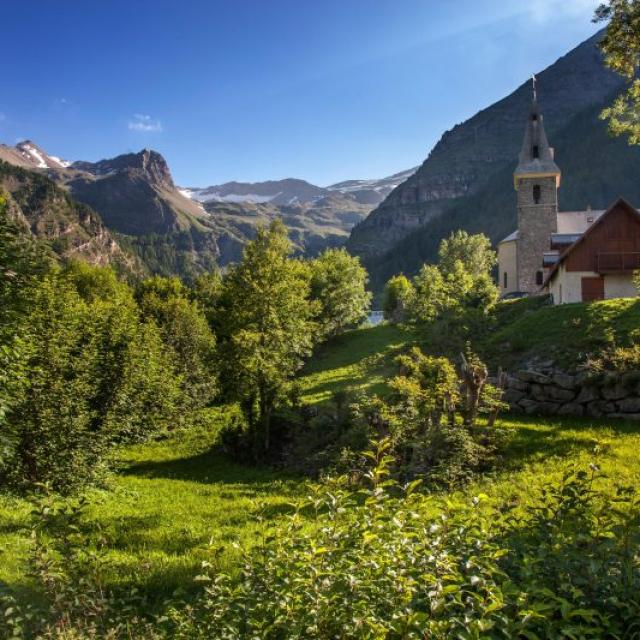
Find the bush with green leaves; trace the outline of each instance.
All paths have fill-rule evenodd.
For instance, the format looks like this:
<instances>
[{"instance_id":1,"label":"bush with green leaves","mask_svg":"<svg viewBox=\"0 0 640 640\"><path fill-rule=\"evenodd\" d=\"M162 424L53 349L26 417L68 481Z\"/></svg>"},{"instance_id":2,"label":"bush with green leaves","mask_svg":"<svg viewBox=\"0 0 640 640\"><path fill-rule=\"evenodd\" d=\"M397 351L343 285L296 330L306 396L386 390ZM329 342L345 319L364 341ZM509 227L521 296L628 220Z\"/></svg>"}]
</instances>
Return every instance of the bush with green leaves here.
<instances>
[{"instance_id":1,"label":"bush with green leaves","mask_svg":"<svg viewBox=\"0 0 640 640\"><path fill-rule=\"evenodd\" d=\"M102 555L87 552L82 504L43 497L34 510L31 561L32 575L42 596L38 604L23 610L12 595L0 594L0 607L5 623L0 638L135 638L185 640L302 640L428 638L436 640L528 638L532 639L635 638L640 628L640 501L634 489L621 486L612 495L595 464L585 471L568 466L561 476L543 486L522 507L512 500L492 506L483 494L455 499L423 495L417 481L404 486L391 479L391 443L383 439L367 452L366 485L354 493L342 477L310 488L308 498L298 503L292 516L257 545L244 551L239 572L221 571L214 548L196 578L200 593L186 603L177 595L165 602L161 615L149 616L146 602L136 592L114 591L104 585Z\"/></svg>"},{"instance_id":2,"label":"bush with green leaves","mask_svg":"<svg viewBox=\"0 0 640 640\"><path fill-rule=\"evenodd\" d=\"M33 287L28 310L19 318L18 333L22 336L24 355L22 366L27 382L8 410L4 427L5 451L0 469L2 481L15 486L32 487L40 483L50 483L55 490L70 491L95 480L105 469L106 456L116 440L139 438L170 426L176 418L180 390L171 359L154 324L142 322L129 288L116 280L112 273L84 265L72 265L63 270L53 270Z\"/></svg>"},{"instance_id":3,"label":"bush with green leaves","mask_svg":"<svg viewBox=\"0 0 640 640\"><path fill-rule=\"evenodd\" d=\"M640 503L628 489L620 488L613 509L597 487L597 474L569 469L558 482L545 487L529 507L519 512L511 505L484 509L481 496L463 504L445 500L428 506L414 483L403 489L389 479L387 443L382 442L369 455L375 464L368 474L369 489L356 495L336 487L317 491L290 521L289 526L246 554L240 577L219 573L213 564L205 563L201 577L206 593L194 608L174 610L174 638L262 638L267 639L396 638L631 638L640 624L640 568L636 550L640 539ZM313 521L310 527L304 515L310 513Z\"/></svg>"},{"instance_id":4,"label":"bush with green leaves","mask_svg":"<svg viewBox=\"0 0 640 640\"><path fill-rule=\"evenodd\" d=\"M317 478L329 470L349 473L355 480L361 472L360 457L369 440L390 437L394 460L393 471L397 478L408 479L419 477L431 488L446 488L467 483L479 474L495 468L505 443L506 433L495 424L499 412L507 407L502 401L502 390L487 383L487 367L469 350L460 367L445 357L430 356L415 347L395 359L400 371L387 384L393 392L383 397L337 393L329 404L318 406L301 406L278 421L286 420L286 435L283 458L284 466Z\"/></svg>"},{"instance_id":5,"label":"bush with green leaves","mask_svg":"<svg viewBox=\"0 0 640 640\"><path fill-rule=\"evenodd\" d=\"M181 397L183 411L187 412L206 406L214 400L217 390L216 341L203 310L197 300L192 300L190 292L179 279L156 276L140 283L137 288L136 295L143 319L155 322L159 329L164 343L171 352L174 368L181 381Z\"/></svg>"},{"instance_id":6,"label":"bush with green leaves","mask_svg":"<svg viewBox=\"0 0 640 640\"><path fill-rule=\"evenodd\" d=\"M402 276L396 276L388 282L385 291L385 314L388 319L392 319L394 314L417 325L424 341L431 351L451 356L460 353L468 341L473 341L487 329L491 312L498 300L499 292L493 280L492 271L496 258L489 241L483 234L470 235L463 231L457 231L440 243L438 264L424 264L410 283Z\"/></svg>"},{"instance_id":7,"label":"bush with green leaves","mask_svg":"<svg viewBox=\"0 0 640 640\"><path fill-rule=\"evenodd\" d=\"M385 320L395 323L405 322L408 318L408 313L412 306L414 301L415 291L412 283L405 275L402 274L391 277L386 284L383 293L383 313Z\"/></svg>"}]
</instances>

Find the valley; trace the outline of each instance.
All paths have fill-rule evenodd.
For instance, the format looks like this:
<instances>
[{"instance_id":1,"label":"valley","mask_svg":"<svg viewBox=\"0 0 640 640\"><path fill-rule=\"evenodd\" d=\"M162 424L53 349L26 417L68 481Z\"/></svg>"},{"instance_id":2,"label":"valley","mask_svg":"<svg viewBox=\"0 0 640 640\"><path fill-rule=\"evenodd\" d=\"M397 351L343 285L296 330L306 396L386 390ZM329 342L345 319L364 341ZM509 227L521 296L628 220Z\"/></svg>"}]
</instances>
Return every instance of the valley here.
<instances>
[{"instance_id":1,"label":"valley","mask_svg":"<svg viewBox=\"0 0 640 640\"><path fill-rule=\"evenodd\" d=\"M593 11L580 2L496 3L350 2L175 2L43 3L36 9L17 2L3 7L7 59L0 105L0 372L0 640L632 640L640 630L640 222L640 0L606 0Z\"/></svg>"}]
</instances>

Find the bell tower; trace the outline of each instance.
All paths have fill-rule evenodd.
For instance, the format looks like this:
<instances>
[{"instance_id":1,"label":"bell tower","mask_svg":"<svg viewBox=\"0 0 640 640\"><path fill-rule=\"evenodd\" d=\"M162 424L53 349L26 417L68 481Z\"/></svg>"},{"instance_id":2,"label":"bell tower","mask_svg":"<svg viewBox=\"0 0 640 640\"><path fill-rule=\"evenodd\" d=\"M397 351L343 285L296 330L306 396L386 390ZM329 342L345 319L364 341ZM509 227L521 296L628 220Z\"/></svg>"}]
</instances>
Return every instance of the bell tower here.
<instances>
[{"instance_id":1,"label":"bell tower","mask_svg":"<svg viewBox=\"0 0 640 640\"><path fill-rule=\"evenodd\" d=\"M543 282L543 253L550 250L550 235L557 232L557 218L558 208L557 191L560 185L561 173L554 161L554 154L548 143L541 114L537 102L537 85L535 75L533 81L533 98L525 130L524 140L517 167L514 173L514 183L517 194L518 237L517 242L517 275L519 292L532 294L538 291Z\"/></svg>"}]
</instances>

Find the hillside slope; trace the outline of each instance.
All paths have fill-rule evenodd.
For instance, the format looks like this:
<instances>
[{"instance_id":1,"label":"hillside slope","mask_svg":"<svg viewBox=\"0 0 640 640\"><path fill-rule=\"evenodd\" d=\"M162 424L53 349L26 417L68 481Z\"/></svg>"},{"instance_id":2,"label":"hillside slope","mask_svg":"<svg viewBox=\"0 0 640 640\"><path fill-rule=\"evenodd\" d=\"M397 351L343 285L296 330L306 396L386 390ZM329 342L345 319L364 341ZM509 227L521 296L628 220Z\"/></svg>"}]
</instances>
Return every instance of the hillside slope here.
<instances>
[{"instance_id":1,"label":"hillside slope","mask_svg":"<svg viewBox=\"0 0 640 640\"><path fill-rule=\"evenodd\" d=\"M606 98L602 104L589 107L576 115L553 139L556 160L562 171L562 181L558 196L560 210L580 210L590 206L595 209L606 209L617 197L622 196L634 204L640 205L640 181L636 178L640 172L640 148L629 145L624 138L613 138L608 134L605 123L598 118L601 108L611 100ZM435 260L440 241L456 229L465 229L471 233L486 233L495 244L516 228L516 194L513 188L512 174L516 164L514 160L500 169L475 193L452 203L446 214L429 221L399 242L369 265L374 287L379 290L391 275L400 272L414 274L423 262Z\"/></svg>"},{"instance_id":2,"label":"hillside slope","mask_svg":"<svg viewBox=\"0 0 640 640\"><path fill-rule=\"evenodd\" d=\"M354 180L324 188L296 179L251 183L232 182L217 186L185 189L176 187L166 160L157 152L147 149L96 162L78 161L71 163L50 155L30 140L12 147L0 144L0 158L17 167L48 176L78 201L86 204L99 213L106 227L118 237L119 242L137 255L150 272L165 275L178 275L189 280L216 265L223 266L240 258L245 244L255 236L258 226L280 217L289 230L296 253L312 256L329 247L343 246L352 228L366 216L410 171L378 180Z\"/></svg>"},{"instance_id":3,"label":"hillside slope","mask_svg":"<svg viewBox=\"0 0 640 640\"><path fill-rule=\"evenodd\" d=\"M433 259L440 239L452 229L461 227L488 233L494 241L512 230L515 214L515 202L511 177L522 141L525 121L531 98L531 82L526 82L510 95L445 133L418 171L390 194L384 202L353 230L347 245L352 253L362 256L370 269L374 286L379 289L386 278L396 271L415 272L422 262ZM539 99L551 143L557 150L557 161L564 174L561 207L584 206L622 191L629 184L628 176L640 170L640 154L622 152L622 141L611 141L597 117L601 108L622 85L621 79L603 66L597 44L600 34L596 34L538 75Z\"/></svg>"},{"instance_id":4,"label":"hillside slope","mask_svg":"<svg viewBox=\"0 0 640 640\"><path fill-rule=\"evenodd\" d=\"M98 265L110 265L120 272L138 274L143 273L144 269L138 260L118 242L103 223L99 215L88 206L74 201L66 192L44 175L0 161L0 190L8 195L8 206L13 215L24 224L25 231L49 245L55 254L63 258L79 258Z\"/></svg>"}]
</instances>

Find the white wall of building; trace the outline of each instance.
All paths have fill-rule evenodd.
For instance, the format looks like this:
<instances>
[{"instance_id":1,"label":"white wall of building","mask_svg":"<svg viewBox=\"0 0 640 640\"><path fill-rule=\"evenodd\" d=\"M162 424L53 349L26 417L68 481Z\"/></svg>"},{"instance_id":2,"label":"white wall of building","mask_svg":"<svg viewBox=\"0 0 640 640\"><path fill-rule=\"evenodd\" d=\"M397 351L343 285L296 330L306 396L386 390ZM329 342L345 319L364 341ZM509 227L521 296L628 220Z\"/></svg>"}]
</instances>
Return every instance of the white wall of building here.
<instances>
[{"instance_id":1,"label":"white wall of building","mask_svg":"<svg viewBox=\"0 0 640 640\"><path fill-rule=\"evenodd\" d=\"M638 290L633 283L632 276L630 273L625 275L606 275L604 284L605 294L605 299L629 297L634 297L638 296Z\"/></svg>"},{"instance_id":2,"label":"white wall of building","mask_svg":"<svg viewBox=\"0 0 640 640\"><path fill-rule=\"evenodd\" d=\"M517 265L517 240L510 240L512 241L502 242L498 245L498 283L501 296L514 292L518 290ZM505 272L507 277L507 285L505 288Z\"/></svg>"},{"instance_id":3,"label":"white wall of building","mask_svg":"<svg viewBox=\"0 0 640 640\"><path fill-rule=\"evenodd\" d=\"M567 271L562 264L549 284L549 291L552 295L555 304L562 304L582 302L582 277L597 277L601 274L590 271L581 272ZM604 295L605 299L628 297L636 297L639 293L633 283L631 274L621 275L604 275Z\"/></svg>"}]
</instances>

